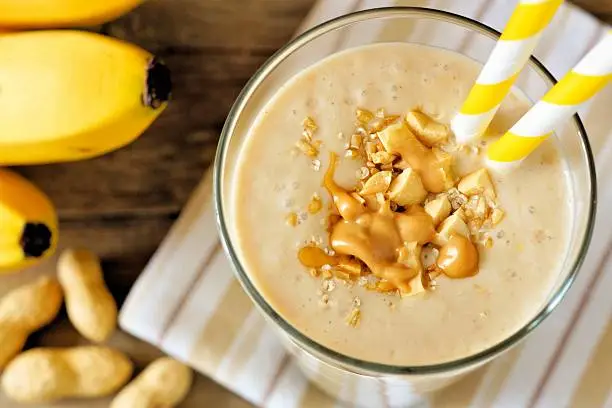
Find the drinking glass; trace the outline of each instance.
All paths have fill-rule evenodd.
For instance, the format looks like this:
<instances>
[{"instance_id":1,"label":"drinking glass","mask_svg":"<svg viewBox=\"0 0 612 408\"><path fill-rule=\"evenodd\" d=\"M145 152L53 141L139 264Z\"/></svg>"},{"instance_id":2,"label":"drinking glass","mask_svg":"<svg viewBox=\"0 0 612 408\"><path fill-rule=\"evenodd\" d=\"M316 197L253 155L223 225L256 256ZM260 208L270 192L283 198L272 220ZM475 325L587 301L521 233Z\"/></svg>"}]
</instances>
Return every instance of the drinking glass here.
<instances>
[{"instance_id":1,"label":"drinking glass","mask_svg":"<svg viewBox=\"0 0 612 408\"><path fill-rule=\"evenodd\" d=\"M294 355L305 374L324 391L337 398L343 399L344 389L357 387L364 392L383 396L388 406L401 407L419 402L424 394L446 386L515 346L539 325L561 301L575 278L585 256L593 228L596 198L596 187L594 162L584 127L577 115L560 128L554 136L564 158L571 190L573 217L568 248L558 279L545 304L517 331L502 341L480 352L455 360L432 365L401 366L384 364L352 358L322 345L302 333L281 317L259 292L249 275L249 268L242 261L234 245L235 230L230 206L234 173L240 164L237 160L238 154L257 115L275 92L291 78L302 70L337 52L364 45L389 42L410 42L447 49L484 63L500 35L497 31L471 19L439 10L411 7L395 7L362 11L337 18L315 27L294 39L272 56L255 74L240 94L229 115L222 132L215 163L214 180L214 196L218 219L218 226L224 247L235 271L235 275L261 313L274 329L288 350ZM539 61L532 57L515 84L530 101L537 101L554 85L555 79ZM278 250L274 248L266 249L264 243L262 250Z\"/></svg>"}]
</instances>

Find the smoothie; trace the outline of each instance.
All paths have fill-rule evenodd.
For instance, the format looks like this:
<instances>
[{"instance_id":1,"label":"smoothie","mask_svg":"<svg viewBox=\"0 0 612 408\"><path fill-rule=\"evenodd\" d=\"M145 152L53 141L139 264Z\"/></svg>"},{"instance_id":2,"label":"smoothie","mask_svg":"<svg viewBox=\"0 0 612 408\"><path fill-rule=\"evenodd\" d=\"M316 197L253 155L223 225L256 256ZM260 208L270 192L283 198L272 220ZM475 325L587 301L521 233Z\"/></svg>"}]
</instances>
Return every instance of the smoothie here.
<instances>
[{"instance_id":1,"label":"smoothie","mask_svg":"<svg viewBox=\"0 0 612 408\"><path fill-rule=\"evenodd\" d=\"M485 138L469 146L457 146L447 125L465 98L482 66L454 52L420 45L393 43L360 47L334 55L301 72L277 91L256 119L238 157L239 166L232 184L231 221L237 236L236 245L242 264L267 302L294 327L318 343L351 357L393 365L421 365L447 362L482 351L513 334L542 307L558 279L571 230L571 190L559 152L552 137L509 175L489 174L482 159L487 143L503 134L530 106L522 96L513 93L505 99Z\"/></svg>"}]
</instances>

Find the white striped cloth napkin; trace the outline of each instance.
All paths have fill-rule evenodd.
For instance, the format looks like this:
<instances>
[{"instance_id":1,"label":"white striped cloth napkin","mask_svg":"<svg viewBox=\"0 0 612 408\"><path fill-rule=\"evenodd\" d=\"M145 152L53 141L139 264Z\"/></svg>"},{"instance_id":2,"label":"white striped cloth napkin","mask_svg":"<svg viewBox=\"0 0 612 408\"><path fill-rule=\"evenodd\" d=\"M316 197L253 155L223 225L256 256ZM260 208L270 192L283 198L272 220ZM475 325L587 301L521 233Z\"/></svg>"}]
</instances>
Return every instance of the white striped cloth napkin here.
<instances>
[{"instance_id":1,"label":"white striped cloth napkin","mask_svg":"<svg viewBox=\"0 0 612 408\"><path fill-rule=\"evenodd\" d=\"M209 174L204 178L178 220L136 283L121 311L120 324L124 330L159 347L167 353L186 362L202 373L209 376L257 406L286 408L299 407L320 408L341 406L337 401L322 394L301 375L294 361L282 352L282 347L254 308L234 277L218 240L211 198L211 178ZM432 407L612 407L612 227L612 215L604 209L612 208L612 86L581 110L596 157L599 180L599 203L597 224L588 257L572 289L557 310L520 346L453 385L433 395L426 403ZM563 5L534 53L559 78L575 64L608 28L584 12L570 5ZM397 5L427 6L450 11L477 19L501 31L515 4L512 0L453 1L319 0L299 31L333 17L360 9ZM343 396L369 407L388 407L390 396L354 387ZM406 40L417 41L422 36L445 35L437 32L422 32L412 29ZM354 33L375 38L386 31L400 28L381 26L370 32Z\"/></svg>"}]
</instances>

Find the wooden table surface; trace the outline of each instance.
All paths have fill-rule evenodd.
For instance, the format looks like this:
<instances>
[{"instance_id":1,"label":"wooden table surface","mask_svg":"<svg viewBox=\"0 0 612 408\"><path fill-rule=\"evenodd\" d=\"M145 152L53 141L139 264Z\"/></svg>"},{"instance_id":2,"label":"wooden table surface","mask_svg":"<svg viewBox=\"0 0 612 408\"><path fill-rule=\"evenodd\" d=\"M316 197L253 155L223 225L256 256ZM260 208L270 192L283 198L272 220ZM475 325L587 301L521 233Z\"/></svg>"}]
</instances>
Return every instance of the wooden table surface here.
<instances>
[{"instance_id":1,"label":"wooden table surface","mask_svg":"<svg viewBox=\"0 0 612 408\"><path fill-rule=\"evenodd\" d=\"M118 302L125 300L131 286L179 213L190 193L212 161L219 133L230 107L243 85L259 66L290 37L315 0L151 0L135 11L101 28L103 32L135 43L162 57L174 73L174 99L167 110L145 134L130 146L105 156L83 162L22 168L18 170L44 189L56 204L61 220L62 246L85 246L97 252L103 259L107 282ZM247 407L251 406L203 376L198 376L184 407ZM66 346L86 343L70 325L63 313L51 326L30 337L28 346ZM128 353L140 368L161 354L158 350L123 333L116 333L110 343ZM578 4L607 21L612 22L612 0L576 0ZM0 283L0 293L16 286L25 279L38 273L53 273L53 261L18 276L3 277ZM52 406L73 407L105 407L109 400L101 400L94 403L72 401ZM0 407L17 407L5 399L0 395Z\"/></svg>"}]
</instances>

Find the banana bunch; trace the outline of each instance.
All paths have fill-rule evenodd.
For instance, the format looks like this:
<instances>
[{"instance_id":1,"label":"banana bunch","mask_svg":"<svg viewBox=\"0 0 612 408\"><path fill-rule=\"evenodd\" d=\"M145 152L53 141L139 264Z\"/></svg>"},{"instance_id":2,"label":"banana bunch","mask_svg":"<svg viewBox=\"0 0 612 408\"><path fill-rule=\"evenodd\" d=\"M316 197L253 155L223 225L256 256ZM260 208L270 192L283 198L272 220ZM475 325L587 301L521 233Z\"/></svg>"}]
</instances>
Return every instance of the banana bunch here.
<instances>
[{"instance_id":1,"label":"banana bunch","mask_svg":"<svg viewBox=\"0 0 612 408\"><path fill-rule=\"evenodd\" d=\"M170 75L168 69L149 53L135 46L105 36L81 31L57 30L9 33L0 36L0 90L0 121L2 128L0 135L0 165L20 165L82 160L103 154L130 143L146 129L164 109L170 95Z\"/></svg>"},{"instance_id":2,"label":"banana bunch","mask_svg":"<svg viewBox=\"0 0 612 408\"><path fill-rule=\"evenodd\" d=\"M84 160L110 152L129 144L141 135L166 108L171 92L171 79L169 70L159 59L137 46L109 37L83 31L48 29L104 23L138 6L141 0L0 0L0 125L0 166L43 164ZM56 213L50 200L35 186L15 173L0 168L0 273L28 266L53 253L58 240L58 223ZM25 28L43 29L35 31L17 31Z\"/></svg>"},{"instance_id":3,"label":"banana bunch","mask_svg":"<svg viewBox=\"0 0 612 408\"><path fill-rule=\"evenodd\" d=\"M28 181L15 173L5 169L0 169L0 273L10 272L34 263L52 254L57 244L58 232L58 221L54 207L50 200L38 188Z\"/></svg>"}]
</instances>

